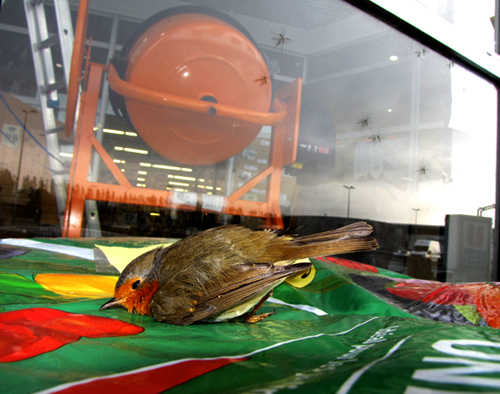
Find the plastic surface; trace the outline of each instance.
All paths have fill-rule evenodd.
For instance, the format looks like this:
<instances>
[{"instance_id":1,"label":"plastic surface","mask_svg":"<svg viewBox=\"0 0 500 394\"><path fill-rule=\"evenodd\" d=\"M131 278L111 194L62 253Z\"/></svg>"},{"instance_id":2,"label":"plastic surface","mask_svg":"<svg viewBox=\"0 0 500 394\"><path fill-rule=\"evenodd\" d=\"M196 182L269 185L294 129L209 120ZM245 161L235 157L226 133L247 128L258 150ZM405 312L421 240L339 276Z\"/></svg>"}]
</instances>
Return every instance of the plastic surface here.
<instances>
[{"instance_id":1,"label":"plastic surface","mask_svg":"<svg viewBox=\"0 0 500 394\"><path fill-rule=\"evenodd\" d=\"M94 283L101 280L95 271L95 262L50 251L32 249L24 255L0 260L0 350L5 357L0 365L1 392L16 393L31 393L40 391L74 393L90 392L103 393L199 393L280 392L291 390L296 393L360 393L499 392L500 331L486 326L498 307L498 287L494 284L477 284L475 297L464 297L466 286L450 286L412 279L396 273L344 259L313 259L315 270L312 281L299 289L284 283L274 290L273 299L263 305L262 312L276 311L276 315L252 326L238 319L227 323L199 324L182 327L158 323L148 316L131 315L120 309L99 311L99 307L109 298L93 299L84 280L74 282L72 293L54 286L49 290L34 280L43 273L96 276ZM137 248L166 240L99 239L99 245ZM403 307L415 304L451 308L430 318L417 317L418 311ZM439 287L458 296L446 300L460 300L461 305L437 303L437 298L421 301ZM89 239L40 240L62 246L77 246L93 250L96 241ZM105 275L110 281L95 293L111 292L114 276ZM452 309L463 318L454 323L445 322ZM60 274L59 279L69 287L73 281ZM51 283L56 283L57 275L50 275ZM399 289L397 296L388 289ZM473 315L481 317L473 323Z\"/></svg>"}]
</instances>

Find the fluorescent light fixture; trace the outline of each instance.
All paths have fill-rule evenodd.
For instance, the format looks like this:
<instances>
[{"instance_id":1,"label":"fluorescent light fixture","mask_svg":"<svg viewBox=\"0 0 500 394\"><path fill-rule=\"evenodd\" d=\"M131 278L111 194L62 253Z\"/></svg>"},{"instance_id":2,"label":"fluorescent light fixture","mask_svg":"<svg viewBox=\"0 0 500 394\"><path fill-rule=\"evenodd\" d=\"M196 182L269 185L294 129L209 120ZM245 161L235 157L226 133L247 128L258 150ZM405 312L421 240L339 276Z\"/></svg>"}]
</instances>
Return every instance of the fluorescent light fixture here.
<instances>
[{"instance_id":1,"label":"fluorescent light fixture","mask_svg":"<svg viewBox=\"0 0 500 394\"><path fill-rule=\"evenodd\" d=\"M125 132L125 135L130 136L134 136L135 138L138 134L134 132Z\"/></svg>"},{"instance_id":2,"label":"fluorescent light fixture","mask_svg":"<svg viewBox=\"0 0 500 394\"><path fill-rule=\"evenodd\" d=\"M212 195L212 192L207 192L208 195Z\"/></svg>"},{"instance_id":3,"label":"fluorescent light fixture","mask_svg":"<svg viewBox=\"0 0 500 394\"><path fill-rule=\"evenodd\" d=\"M125 169L121 169L121 172L125 172Z\"/></svg>"},{"instance_id":4,"label":"fluorescent light fixture","mask_svg":"<svg viewBox=\"0 0 500 394\"><path fill-rule=\"evenodd\" d=\"M182 192L186 191L184 189L180 188L176 188L173 190L177 191Z\"/></svg>"},{"instance_id":5,"label":"fluorescent light fixture","mask_svg":"<svg viewBox=\"0 0 500 394\"><path fill-rule=\"evenodd\" d=\"M137 185L135 186L140 187L146 187L146 185L145 184L137 183Z\"/></svg>"},{"instance_id":6,"label":"fluorescent light fixture","mask_svg":"<svg viewBox=\"0 0 500 394\"><path fill-rule=\"evenodd\" d=\"M104 128L103 131L105 133L121 135L125 134L125 132L124 131L111 129Z\"/></svg>"},{"instance_id":7,"label":"fluorescent light fixture","mask_svg":"<svg viewBox=\"0 0 500 394\"><path fill-rule=\"evenodd\" d=\"M217 187L216 190L221 191L221 188L219 187Z\"/></svg>"},{"instance_id":8,"label":"fluorescent light fixture","mask_svg":"<svg viewBox=\"0 0 500 394\"><path fill-rule=\"evenodd\" d=\"M123 151L124 149L124 148L119 146L115 146L114 149L119 151Z\"/></svg>"},{"instance_id":9,"label":"fluorescent light fixture","mask_svg":"<svg viewBox=\"0 0 500 394\"><path fill-rule=\"evenodd\" d=\"M137 181L144 182L145 180L145 178L137 178Z\"/></svg>"},{"instance_id":10,"label":"fluorescent light fixture","mask_svg":"<svg viewBox=\"0 0 500 394\"><path fill-rule=\"evenodd\" d=\"M185 186L190 186L189 184L185 183L170 181L169 182L170 185Z\"/></svg>"},{"instance_id":11,"label":"fluorescent light fixture","mask_svg":"<svg viewBox=\"0 0 500 394\"><path fill-rule=\"evenodd\" d=\"M205 179L199 178L201 179L198 179L199 182L205 182Z\"/></svg>"},{"instance_id":12,"label":"fluorescent light fixture","mask_svg":"<svg viewBox=\"0 0 500 394\"><path fill-rule=\"evenodd\" d=\"M198 188L205 188L205 186L201 185L197 185Z\"/></svg>"},{"instance_id":13,"label":"fluorescent light fixture","mask_svg":"<svg viewBox=\"0 0 500 394\"><path fill-rule=\"evenodd\" d=\"M145 167L150 167L153 166L149 163L142 163L142 162L138 165Z\"/></svg>"},{"instance_id":14,"label":"fluorescent light fixture","mask_svg":"<svg viewBox=\"0 0 500 394\"><path fill-rule=\"evenodd\" d=\"M153 216L160 216L160 214L155 212L151 212L150 215Z\"/></svg>"},{"instance_id":15,"label":"fluorescent light fixture","mask_svg":"<svg viewBox=\"0 0 500 394\"><path fill-rule=\"evenodd\" d=\"M172 177L176 179L190 181L195 181L196 179L197 178L189 177L173 175L171 177L169 174L169 178Z\"/></svg>"},{"instance_id":16,"label":"fluorescent light fixture","mask_svg":"<svg viewBox=\"0 0 500 394\"><path fill-rule=\"evenodd\" d=\"M181 170L185 172L191 172L194 170L190 168L182 168Z\"/></svg>"},{"instance_id":17,"label":"fluorescent light fixture","mask_svg":"<svg viewBox=\"0 0 500 394\"><path fill-rule=\"evenodd\" d=\"M148 154L149 152L145 150L136 149L132 148L124 148L123 150L127 152L141 154ZM116 147L115 148L116 150Z\"/></svg>"},{"instance_id":18,"label":"fluorescent light fixture","mask_svg":"<svg viewBox=\"0 0 500 394\"><path fill-rule=\"evenodd\" d=\"M138 171L138 174L143 175L147 175L148 174L147 171Z\"/></svg>"},{"instance_id":19,"label":"fluorescent light fixture","mask_svg":"<svg viewBox=\"0 0 500 394\"><path fill-rule=\"evenodd\" d=\"M178 167L164 165L154 164L152 166L155 168L165 169L172 170L179 170L182 168Z\"/></svg>"},{"instance_id":20,"label":"fluorescent light fixture","mask_svg":"<svg viewBox=\"0 0 500 394\"><path fill-rule=\"evenodd\" d=\"M206 189L213 190L213 187L211 186L206 186Z\"/></svg>"}]
</instances>

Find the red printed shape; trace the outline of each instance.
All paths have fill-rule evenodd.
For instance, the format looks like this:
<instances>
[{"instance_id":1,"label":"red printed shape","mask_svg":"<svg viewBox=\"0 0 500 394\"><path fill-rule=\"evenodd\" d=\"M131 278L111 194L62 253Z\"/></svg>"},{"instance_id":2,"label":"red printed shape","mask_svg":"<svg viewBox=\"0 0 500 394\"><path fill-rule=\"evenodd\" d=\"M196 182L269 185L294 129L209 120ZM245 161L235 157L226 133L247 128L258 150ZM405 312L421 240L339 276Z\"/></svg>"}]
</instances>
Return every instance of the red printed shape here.
<instances>
[{"instance_id":1,"label":"red printed shape","mask_svg":"<svg viewBox=\"0 0 500 394\"><path fill-rule=\"evenodd\" d=\"M486 321L490 327L496 328L500 328L500 286L493 284L484 284L476 293L475 305L478 312Z\"/></svg>"},{"instance_id":2,"label":"red printed shape","mask_svg":"<svg viewBox=\"0 0 500 394\"><path fill-rule=\"evenodd\" d=\"M348 268L364 271L367 271L377 273L378 269L374 266L356 262L351 260L341 258L329 257L327 256L325 257L316 258L316 259L336 264L341 265Z\"/></svg>"},{"instance_id":3,"label":"red printed shape","mask_svg":"<svg viewBox=\"0 0 500 394\"><path fill-rule=\"evenodd\" d=\"M486 285L481 283L453 284L447 284L442 282L413 279L402 281L385 287L387 291L394 295L413 300L428 302L444 305L474 305L477 298L476 294Z\"/></svg>"},{"instance_id":4,"label":"red printed shape","mask_svg":"<svg viewBox=\"0 0 500 394\"><path fill-rule=\"evenodd\" d=\"M0 313L0 362L11 362L23 360L32 357L57 349L65 345L79 340L82 336L91 338L135 335L145 330L141 327L111 318L71 313L49 308L30 308L16 311Z\"/></svg>"},{"instance_id":5,"label":"red printed shape","mask_svg":"<svg viewBox=\"0 0 500 394\"><path fill-rule=\"evenodd\" d=\"M84 394L88 393L99 394L154 394L162 392L202 375L232 363L243 361L249 358L221 358L205 360L187 360L151 366L130 372L66 384L51 389L50 393L79 394Z\"/></svg>"}]
</instances>

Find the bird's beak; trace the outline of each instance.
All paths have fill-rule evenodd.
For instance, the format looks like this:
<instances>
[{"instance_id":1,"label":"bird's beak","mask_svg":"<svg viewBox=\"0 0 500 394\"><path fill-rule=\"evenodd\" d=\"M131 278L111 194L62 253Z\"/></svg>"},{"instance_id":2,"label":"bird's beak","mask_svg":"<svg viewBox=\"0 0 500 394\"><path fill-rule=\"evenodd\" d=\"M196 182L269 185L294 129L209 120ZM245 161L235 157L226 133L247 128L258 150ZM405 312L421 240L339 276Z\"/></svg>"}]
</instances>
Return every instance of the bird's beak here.
<instances>
[{"instance_id":1,"label":"bird's beak","mask_svg":"<svg viewBox=\"0 0 500 394\"><path fill-rule=\"evenodd\" d=\"M123 304L124 298L120 299L113 298L107 302L100 307L100 310L104 310L109 309L123 307L122 302Z\"/></svg>"}]
</instances>

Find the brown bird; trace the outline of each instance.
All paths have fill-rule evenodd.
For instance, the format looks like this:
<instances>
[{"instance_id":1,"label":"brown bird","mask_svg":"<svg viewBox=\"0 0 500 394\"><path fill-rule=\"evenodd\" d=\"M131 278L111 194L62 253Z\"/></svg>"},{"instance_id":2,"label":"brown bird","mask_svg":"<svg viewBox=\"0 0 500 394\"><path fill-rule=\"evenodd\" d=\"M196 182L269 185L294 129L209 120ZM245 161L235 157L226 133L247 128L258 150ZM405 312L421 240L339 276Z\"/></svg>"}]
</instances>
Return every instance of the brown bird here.
<instances>
[{"instance_id":1,"label":"brown bird","mask_svg":"<svg viewBox=\"0 0 500 394\"><path fill-rule=\"evenodd\" d=\"M293 264L295 260L311 257L353 252L375 250L378 246L376 240L368 236L373 230L367 223L359 222L338 229L299 238L292 230L272 230L256 231L236 225L213 228L185 238L168 247L159 247L136 258L123 270L116 284L114 298L104 304L101 310L117 307L122 307L133 313L152 316L156 321L179 325L188 325L197 321L211 322L227 320L249 313L244 321L251 323L259 321L274 313L266 313L255 316L256 312L272 293L273 288L283 282L286 277L312 267L310 262Z\"/></svg>"}]
</instances>

